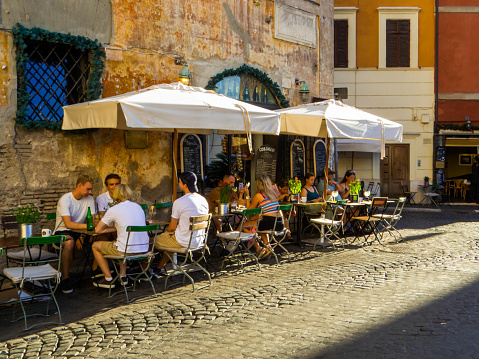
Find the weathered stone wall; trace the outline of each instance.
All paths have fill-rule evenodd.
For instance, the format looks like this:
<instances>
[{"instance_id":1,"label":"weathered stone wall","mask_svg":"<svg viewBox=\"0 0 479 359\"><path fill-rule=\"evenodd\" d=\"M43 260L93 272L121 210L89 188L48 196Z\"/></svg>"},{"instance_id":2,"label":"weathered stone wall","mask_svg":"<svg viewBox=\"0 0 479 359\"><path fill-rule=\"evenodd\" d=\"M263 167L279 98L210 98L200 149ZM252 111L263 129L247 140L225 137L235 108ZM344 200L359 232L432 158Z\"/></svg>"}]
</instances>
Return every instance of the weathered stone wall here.
<instances>
[{"instance_id":1,"label":"weathered stone wall","mask_svg":"<svg viewBox=\"0 0 479 359\"><path fill-rule=\"evenodd\" d=\"M182 65L175 64L174 58L186 59L192 72L192 85L205 86L211 77L227 68L235 68L246 63L265 72L280 85L291 105L299 104L299 87L295 83L295 79L307 81L312 96L332 96L332 81L330 64L332 60L332 0L321 1L321 6L313 0L292 0L291 5L317 15L319 25L318 46L314 48L274 38L275 2L270 0L249 1L239 0L185 0L180 2L171 0L114 0L110 2L101 0L50 0L44 3L27 0L11 0L3 2L0 35L0 81L3 85L0 94L0 211L6 214L8 209L17 204L35 203L43 205L46 212L53 212L60 195L73 189L77 175L84 172L95 178L94 195L104 192L103 178L110 172L118 173L135 191L135 201L146 202L169 200L171 195L172 153L171 133L149 132L147 149L125 149L124 132L117 130L94 130L82 133L55 132L43 129L27 130L15 125L16 91L15 51L11 33L7 29L16 21L29 28L38 26L50 31L68 31L72 18L80 19L89 14L91 19L106 19L99 26L97 21L75 21L71 32L94 38L96 29L100 40L105 44L107 57L103 79L103 98L160 83L177 81Z\"/></svg>"}]
</instances>

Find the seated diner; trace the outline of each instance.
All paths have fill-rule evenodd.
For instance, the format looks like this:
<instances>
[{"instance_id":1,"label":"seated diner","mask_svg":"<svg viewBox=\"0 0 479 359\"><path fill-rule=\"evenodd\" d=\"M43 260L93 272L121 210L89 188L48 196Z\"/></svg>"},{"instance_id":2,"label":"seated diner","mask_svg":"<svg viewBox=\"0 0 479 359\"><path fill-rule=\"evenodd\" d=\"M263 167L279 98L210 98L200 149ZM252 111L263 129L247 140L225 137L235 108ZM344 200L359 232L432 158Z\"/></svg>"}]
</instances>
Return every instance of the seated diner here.
<instances>
[{"instance_id":1,"label":"seated diner","mask_svg":"<svg viewBox=\"0 0 479 359\"><path fill-rule=\"evenodd\" d=\"M246 186L244 193L246 196L246 205L247 209L263 208L263 216L256 231L265 231L272 230L281 231L283 228L283 219L281 211L276 210L279 204L274 191L272 183L269 177L265 175L260 175L256 182L256 188L258 192L250 201L249 190ZM256 241L254 244L258 258L258 259L267 258L272 254L272 249L269 243L269 237L265 234L260 234L263 242L266 246L266 248L262 248ZM246 222L245 226L252 226L258 219L253 217L250 221ZM276 224L276 229L274 226L276 221L276 217L281 217ZM249 231L246 228L245 231Z\"/></svg>"},{"instance_id":2,"label":"seated diner","mask_svg":"<svg viewBox=\"0 0 479 359\"><path fill-rule=\"evenodd\" d=\"M95 258L104 276L99 280L93 282L93 285L102 288L109 288L112 278L107 259L104 258L105 255L123 255L125 252L125 247L128 241L128 247L126 251L129 254L144 253L148 251L149 238L147 232L131 232L128 240L128 238L127 226L144 226L146 222L145 213L139 204L129 201L133 194L132 190L126 184L118 184L112 194L112 198L117 204L107 210L104 216L95 228L95 233L117 232L117 241L97 241L93 243L92 250ZM126 285L128 281L126 274L126 265L122 269L120 280L122 285ZM109 227L112 223L114 227ZM110 286L114 287L114 283Z\"/></svg>"},{"instance_id":3,"label":"seated diner","mask_svg":"<svg viewBox=\"0 0 479 359\"><path fill-rule=\"evenodd\" d=\"M301 198L306 197L308 203L321 202L323 201L323 199L318 192L318 191L314 185L315 179L315 177L313 173L307 173L305 177L305 183L302 189L301 190Z\"/></svg>"}]
</instances>

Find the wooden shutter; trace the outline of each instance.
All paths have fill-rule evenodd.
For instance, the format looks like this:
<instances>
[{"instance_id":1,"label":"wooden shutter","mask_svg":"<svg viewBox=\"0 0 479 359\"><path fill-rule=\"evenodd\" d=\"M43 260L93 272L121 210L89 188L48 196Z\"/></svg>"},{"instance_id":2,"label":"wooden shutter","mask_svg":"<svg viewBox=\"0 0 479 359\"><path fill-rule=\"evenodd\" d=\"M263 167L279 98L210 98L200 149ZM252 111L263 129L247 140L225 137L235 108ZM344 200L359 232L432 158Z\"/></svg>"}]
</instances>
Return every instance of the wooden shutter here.
<instances>
[{"instance_id":1,"label":"wooden shutter","mask_svg":"<svg viewBox=\"0 0 479 359\"><path fill-rule=\"evenodd\" d=\"M334 23L334 68L348 68L348 20L335 20Z\"/></svg>"},{"instance_id":2,"label":"wooden shutter","mask_svg":"<svg viewBox=\"0 0 479 359\"><path fill-rule=\"evenodd\" d=\"M410 20L386 20L386 67L410 67Z\"/></svg>"}]
</instances>

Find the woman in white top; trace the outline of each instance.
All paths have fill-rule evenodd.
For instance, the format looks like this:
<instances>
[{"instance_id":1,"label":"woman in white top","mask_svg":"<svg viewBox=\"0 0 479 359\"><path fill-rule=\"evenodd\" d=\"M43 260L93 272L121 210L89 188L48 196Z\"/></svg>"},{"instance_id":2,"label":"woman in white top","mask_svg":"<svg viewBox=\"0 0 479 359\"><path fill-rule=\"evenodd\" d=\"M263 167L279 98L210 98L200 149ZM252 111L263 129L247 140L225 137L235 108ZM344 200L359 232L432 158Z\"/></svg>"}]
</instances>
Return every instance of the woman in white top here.
<instances>
[{"instance_id":1,"label":"woman in white top","mask_svg":"<svg viewBox=\"0 0 479 359\"><path fill-rule=\"evenodd\" d=\"M126 230L128 226L145 226L146 222L144 210L138 204L129 201L133 193L131 189L125 184L118 184L113 193L112 198L117 204L106 211L105 215L95 228L95 233L103 233L117 230L117 239L115 242L111 241L98 241L93 243L92 249L95 258L105 277L98 281L94 281L93 285L109 289L112 278L108 263L103 255L123 255L128 239L128 247L126 252L130 254L147 252L149 248L149 238L147 232L131 232L129 238ZM127 280L126 275L126 266L124 266L121 275L121 280L122 284L126 284ZM108 228L112 223L115 228Z\"/></svg>"}]
</instances>

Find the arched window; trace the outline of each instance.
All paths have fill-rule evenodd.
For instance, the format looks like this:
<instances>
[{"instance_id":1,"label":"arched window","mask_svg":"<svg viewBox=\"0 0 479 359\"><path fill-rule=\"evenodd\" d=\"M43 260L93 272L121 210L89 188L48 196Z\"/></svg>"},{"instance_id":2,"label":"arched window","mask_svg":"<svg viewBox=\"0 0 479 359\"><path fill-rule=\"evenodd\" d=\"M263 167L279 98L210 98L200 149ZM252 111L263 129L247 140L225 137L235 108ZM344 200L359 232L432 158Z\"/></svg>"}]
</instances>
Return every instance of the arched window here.
<instances>
[{"instance_id":1,"label":"arched window","mask_svg":"<svg viewBox=\"0 0 479 359\"><path fill-rule=\"evenodd\" d=\"M236 75L227 77L220 81L216 85L216 92L236 99L249 102L267 104L276 105L277 109L279 106L270 90L262 82L250 75Z\"/></svg>"}]
</instances>

